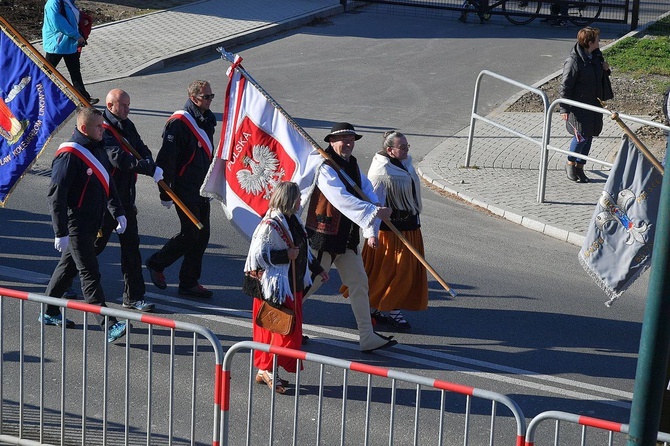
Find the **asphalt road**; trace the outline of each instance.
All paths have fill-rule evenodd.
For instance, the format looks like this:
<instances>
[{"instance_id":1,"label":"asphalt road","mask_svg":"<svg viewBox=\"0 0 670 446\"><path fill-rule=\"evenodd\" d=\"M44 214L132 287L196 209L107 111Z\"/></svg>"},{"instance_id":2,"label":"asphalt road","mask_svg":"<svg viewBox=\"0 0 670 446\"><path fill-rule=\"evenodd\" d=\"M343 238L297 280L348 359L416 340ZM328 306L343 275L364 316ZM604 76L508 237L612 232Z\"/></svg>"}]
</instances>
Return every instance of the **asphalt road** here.
<instances>
[{"instance_id":1,"label":"asphalt road","mask_svg":"<svg viewBox=\"0 0 670 446\"><path fill-rule=\"evenodd\" d=\"M353 316L346 301L337 294L338 276L305 306L305 331L311 338L307 351L377 365L511 395L529 418L544 410L563 410L627 423L648 277L643 277L611 308L604 307L605 296L578 265L576 248L424 189L423 229L428 261L460 295L453 299L431 279L429 310L405 314L414 327L409 333L396 333L400 346L371 356L358 353ZM243 56L245 69L319 142L334 121L350 121L363 135L354 152L365 170L381 141L381 133L394 127L407 134L415 161L468 124L475 78L481 70L488 69L529 85L560 69L577 31L572 28L515 27L507 24L465 25L452 21L361 12L343 14L322 25L303 28L232 50ZM178 264L165 271L170 287L162 293L148 282L148 298L157 304L159 314L208 326L219 336L224 347L250 338L249 299L241 293L242 269L248 243L226 220L221 207L213 206L213 229L201 283L216 293L209 301L180 299L176 294ZM35 172L26 176L0 214L3 229L0 285L41 293L58 258L45 202L49 164L56 147L70 132L72 121L35 165ZM217 95L213 108L219 118L227 65L214 56L184 63L154 74L90 86L91 95L103 98L109 89L121 86L131 94L131 116L153 153L159 149L161 129L167 117L186 101L186 85L194 79L208 79ZM161 207L155 185L147 178L139 179L137 201L144 259L179 229L175 212ZM122 287L118 247L114 240L100 258L108 301L120 307ZM483 97L491 110L516 92L508 87L490 84ZM232 410L244 412L247 395L233 394ZM306 382L316 383L318 370L305 368ZM19 277L9 278L7 266L21 271ZM376 435L386 436L383 426L373 428ZM402 403L411 409L411 397ZM476 413L485 419L486 409Z\"/></svg>"}]
</instances>

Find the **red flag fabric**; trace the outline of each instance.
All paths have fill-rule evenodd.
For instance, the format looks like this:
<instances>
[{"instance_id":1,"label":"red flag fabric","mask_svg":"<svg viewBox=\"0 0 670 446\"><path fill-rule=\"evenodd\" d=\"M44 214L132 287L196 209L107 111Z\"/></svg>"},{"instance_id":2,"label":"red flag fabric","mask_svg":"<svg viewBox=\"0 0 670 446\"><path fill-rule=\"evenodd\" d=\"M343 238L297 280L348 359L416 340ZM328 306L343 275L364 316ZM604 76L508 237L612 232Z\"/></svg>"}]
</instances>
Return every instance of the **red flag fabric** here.
<instances>
[{"instance_id":1,"label":"red flag fabric","mask_svg":"<svg viewBox=\"0 0 670 446\"><path fill-rule=\"evenodd\" d=\"M292 181L298 184L303 194L302 203L306 203L311 191L316 169L323 159L318 152L285 115L277 103L267 97L241 72L238 58L228 71L229 81L225 94L221 138L212 164L201 189L201 195L218 199L222 202L227 216L236 227L249 239L268 208L269 199L276 185L283 181Z\"/></svg>"}]
</instances>

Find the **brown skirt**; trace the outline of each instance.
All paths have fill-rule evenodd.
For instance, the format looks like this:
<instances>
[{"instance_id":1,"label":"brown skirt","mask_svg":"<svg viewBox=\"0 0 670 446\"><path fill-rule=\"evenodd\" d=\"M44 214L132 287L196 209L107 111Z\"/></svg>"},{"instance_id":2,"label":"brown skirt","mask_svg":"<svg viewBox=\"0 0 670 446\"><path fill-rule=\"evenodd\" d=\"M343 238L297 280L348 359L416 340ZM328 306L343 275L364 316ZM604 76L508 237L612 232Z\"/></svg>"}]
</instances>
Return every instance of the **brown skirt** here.
<instances>
[{"instance_id":1,"label":"brown skirt","mask_svg":"<svg viewBox=\"0 0 670 446\"><path fill-rule=\"evenodd\" d=\"M428 302L428 295L427 272L425 267L392 231L379 231L378 248L373 250L365 242L362 253L363 261L368 278L370 307L383 311L389 311L395 309L401 309L413 311L426 310ZM423 257L424 251L422 235L420 229L400 232ZM346 298L349 292L344 286L340 290Z\"/></svg>"}]
</instances>

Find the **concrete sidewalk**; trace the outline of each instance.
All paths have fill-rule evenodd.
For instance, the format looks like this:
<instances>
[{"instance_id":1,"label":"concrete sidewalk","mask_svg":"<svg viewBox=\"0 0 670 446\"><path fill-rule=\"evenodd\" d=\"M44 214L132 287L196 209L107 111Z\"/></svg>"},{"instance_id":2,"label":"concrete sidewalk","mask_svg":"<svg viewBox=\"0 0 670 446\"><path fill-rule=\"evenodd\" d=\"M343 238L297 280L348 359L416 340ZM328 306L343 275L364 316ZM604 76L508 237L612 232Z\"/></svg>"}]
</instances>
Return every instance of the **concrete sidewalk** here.
<instances>
[{"instance_id":1,"label":"concrete sidewalk","mask_svg":"<svg viewBox=\"0 0 670 446\"><path fill-rule=\"evenodd\" d=\"M529 228L577 245L581 243L608 172L588 162L587 173L593 181L587 184L578 184L567 180L564 169L565 156L551 151L546 192L546 203L536 203L540 156L539 147L482 122L476 125L476 139L473 146L471 165L477 168L463 168L467 143L468 127L447 139L427 155L418 165L421 175L433 184L495 214ZM339 0L247 0L240 2L229 0L204 0L179 7L94 27L89 44L82 53L82 75L87 84L117 79L148 72L185 58L214 53L216 47L237 45L306 24L316 18L325 17L344 12ZM498 113L489 118L541 140L542 113ZM620 144L621 131L614 122L605 118L605 127L601 136L595 140L591 153L593 157L611 162ZM550 144L567 150L570 138L557 116L552 128L555 135Z\"/></svg>"},{"instance_id":2,"label":"concrete sidewalk","mask_svg":"<svg viewBox=\"0 0 670 446\"><path fill-rule=\"evenodd\" d=\"M241 1L223 0L204 0L168 10L156 12L94 27L89 40L89 45L83 49L81 63L83 80L87 84L122 78L155 70L178 60L213 53L218 46L228 47L241 44L306 24L316 18L331 16L344 11L339 0L248 0ZM34 46L43 53L42 45Z\"/></svg>"},{"instance_id":3,"label":"concrete sidewalk","mask_svg":"<svg viewBox=\"0 0 670 446\"><path fill-rule=\"evenodd\" d=\"M421 176L432 184L494 214L531 229L573 244L581 246L596 204L608 175L610 168L587 163L585 171L591 182L585 184L568 181L565 171L566 155L549 150L548 168L544 203L537 203L541 146L526 141L486 123L478 121L475 126L475 135L471 155L470 168L464 168L469 128L464 129L452 137L448 138L420 162L418 166ZM487 116L491 120L542 141L543 113L511 113L503 112ZM590 157L612 163L620 146L622 131L614 121L604 117L604 127L600 136L594 139ZM552 122L552 139L548 142L551 146L567 150L571 139L565 128L564 122L557 113Z\"/></svg>"}]
</instances>

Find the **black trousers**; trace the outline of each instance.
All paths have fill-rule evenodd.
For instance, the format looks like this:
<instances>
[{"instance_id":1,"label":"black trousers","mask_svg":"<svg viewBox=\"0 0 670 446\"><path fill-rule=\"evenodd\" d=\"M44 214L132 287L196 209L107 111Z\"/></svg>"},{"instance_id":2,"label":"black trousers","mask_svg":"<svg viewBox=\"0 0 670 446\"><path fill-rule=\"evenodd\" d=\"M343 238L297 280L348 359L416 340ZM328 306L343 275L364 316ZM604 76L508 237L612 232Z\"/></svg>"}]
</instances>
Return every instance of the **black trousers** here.
<instances>
[{"instance_id":1,"label":"black trousers","mask_svg":"<svg viewBox=\"0 0 670 446\"><path fill-rule=\"evenodd\" d=\"M53 272L45 293L48 296L62 298L63 294L72 284L74 277L79 274L83 294L86 303L106 307L104 294L101 284L101 276L94 245L95 244L96 232L75 235L70 235L68 247L62 254L58 264ZM60 307L48 305L46 313L51 316L56 316L60 314ZM104 326L104 316L97 314L93 314L99 325ZM109 317L108 321L110 326L117 322L115 318Z\"/></svg>"},{"instance_id":2,"label":"black trousers","mask_svg":"<svg viewBox=\"0 0 670 446\"><path fill-rule=\"evenodd\" d=\"M123 205L126 210L127 227L123 234L118 234L121 252L121 270L124 281L124 285L123 302L127 304L141 300L143 300L145 292L145 285L142 268L142 260L140 250L140 241L138 229L137 214L135 206L129 205ZM108 211L105 216L101 230L101 237L97 237L95 241L95 252L97 256L104 250L111 236L118 224L115 218Z\"/></svg>"},{"instance_id":3,"label":"black trousers","mask_svg":"<svg viewBox=\"0 0 670 446\"><path fill-rule=\"evenodd\" d=\"M79 93L88 101L92 98L85 88L81 74L80 63L80 52L76 52L72 54L60 54L46 53L46 60L55 68L59 63L61 59L64 59L67 68L71 78L72 84Z\"/></svg>"},{"instance_id":4,"label":"black trousers","mask_svg":"<svg viewBox=\"0 0 670 446\"><path fill-rule=\"evenodd\" d=\"M180 232L174 236L165 244L161 250L153 254L147 261L147 267L161 272L182 257L183 259L179 274L179 287L184 289L193 287L197 285L202 271L202 261L210 236L210 200L200 200L202 201L185 203L186 206L203 225L203 229L198 229L195 225L180 208L176 207L181 226Z\"/></svg>"}]
</instances>

